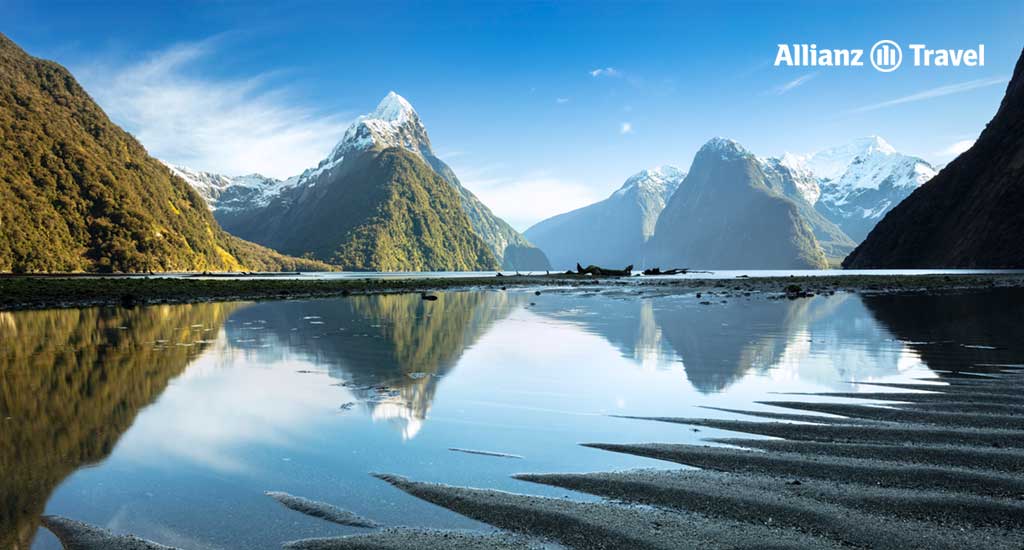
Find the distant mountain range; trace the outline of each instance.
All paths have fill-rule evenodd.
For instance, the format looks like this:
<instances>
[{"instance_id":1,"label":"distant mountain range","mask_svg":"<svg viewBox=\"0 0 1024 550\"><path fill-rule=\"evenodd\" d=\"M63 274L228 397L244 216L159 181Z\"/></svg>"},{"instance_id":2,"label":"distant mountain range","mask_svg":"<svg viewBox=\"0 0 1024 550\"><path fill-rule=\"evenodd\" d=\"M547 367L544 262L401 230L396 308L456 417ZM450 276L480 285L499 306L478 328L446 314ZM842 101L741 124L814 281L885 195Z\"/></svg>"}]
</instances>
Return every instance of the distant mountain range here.
<instances>
[{"instance_id":1,"label":"distant mountain range","mask_svg":"<svg viewBox=\"0 0 1024 550\"><path fill-rule=\"evenodd\" d=\"M0 157L0 271L29 272L96 271L100 272L290 270L330 269L324 263L288 257L228 234L219 226L199 195L149 154L133 137L113 123L66 69L55 63L32 57L0 33L0 133L4 142Z\"/></svg>"},{"instance_id":2,"label":"distant mountain range","mask_svg":"<svg viewBox=\"0 0 1024 550\"><path fill-rule=\"evenodd\" d=\"M529 228L524 234L529 240L544 249L556 269L569 269L578 262L620 267L632 263L641 264L643 259L638 257L653 233L658 219L668 200L686 176L685 172L671 166L662 166L640 172L627 179L623 186L603 201L547 219Z\"/></svg>"},{"instance_id":3,"label":"distant mountain range","mask_svg":"<svg viewBox=\"0 0 1024 550\"><path fill-rule=\"evenodd\" d=\"M283 182L256 174L234 178L173 166L173 170L192 184L203 195L216 217L230 232L296 255L307 255L353 270L474 270L479 269L546 270L551 267L545 254L493 213L459 181L452 169L433 154L425 126L410 103L393 91L382 100L375 111L356 120L330 154L319 165ZM477 241L484 242L486 251L478 250Z\"/></svg>"},{"instance_id":4,"label":"distant mountain range","mask_svg":"<svg viewBox=\"0 0 1024 550\"><path fill-rule=\"evenodd\" d=\"M1021 54L998 111L971 148L944 167L940 173L915 191L884 217L861 244L843 263L846 268L1024 268L1024 53Z\"/></svg>"},{"instance_id":5,"label":"distant mountain range","mask_svg":"<svg viewBox=\"0 0 1024 550\"><path fill-rule=\"evenodd\" d=\"M230 177L219 174L194 170L190 168L164 163L174 174L188 182L203 197L210 209L214 211L221 210L225 211L244 210L267 206L272 199L277 196L286 188L294 185L294 180L284 181L258 174Z\"/></svg>"},{"instance_id":6,"label":"distant mountain range","mask_svg":"<svg viewBox=\"0 0 1024 550\"><path fill-rule=\"evenodd\" d=\"M823 266L815 249L819 247L829 265L836 265L847 256L882 216L933 175L935 170L924 160L901 154L881 138L873 136L805 155L786 154L777 158L755 157L733 141L717 139L706 145L722 152L720 160L726 160L735 151L749 165L742 186L717 188L719 179L736 175L714 174L699 193L686 189L686 172L670 167L644 171L630 178L621 188L603 201L539 222L524 233L547 252L558 269L593 263L611 266L664 264L712 267L699 261L725 261L723 256L696 255L690 258L667 252L669 248L694 251L704 245L695 241L716 242L720 254L738 246L743 237L733 231L712 235L679 220L665 222L665 231L679 223L678 232L654 239L659 217L688 215L713 225L724 219L742 228L751 212L740 213L751 190L768 191L787 199L795 210L793 227L774 237L788 242L803 241L802 228L806 226L813 238L798 252L788 251L789 257L754 264L737 249L739 264L725 264L754 268L776 265L811 268ZM724 191L746 190L735 202L721 200ZM676 211L662 213L675 194L682 194Z\"/></svg>"},{"instance_id":7,"label":"distant mountain range","mask_svg":"<svg viewBox=\"0 0 1024 550\"><path fill-rule=\"evenodd\" d=\"M159 163L129 134L113 124L62 66L30 56L0 34L0 129L7 145L0 152L0 271L204 271L349 269L391 271L568 269L579 263L610 267L773 268L824 268L845 259L846 267L1020 267L1024 262L1021 198L1024 96L1020 62L998 112L973 148L937 172L925 160L898 152L881 137L871 136L811 153L763 159L728 139L714 138L699 150L688 173L669 165L639 172L601 202L544 220L520 234L486 207L433 152L425 125L408 101L392 91L372 111L351 125L335 148L316 166L283 181L256 174L232 177Z\"/></svg>"}]
</instances>

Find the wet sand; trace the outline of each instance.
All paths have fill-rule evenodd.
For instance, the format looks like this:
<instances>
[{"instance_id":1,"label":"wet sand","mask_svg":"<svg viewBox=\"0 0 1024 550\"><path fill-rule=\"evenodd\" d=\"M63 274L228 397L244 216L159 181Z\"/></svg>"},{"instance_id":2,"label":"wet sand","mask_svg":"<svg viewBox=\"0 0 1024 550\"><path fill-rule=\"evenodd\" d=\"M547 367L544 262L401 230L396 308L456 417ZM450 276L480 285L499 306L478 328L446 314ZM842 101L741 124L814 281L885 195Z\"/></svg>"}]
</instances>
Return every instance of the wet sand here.
<instances>
[{"instance_id":1,"label":"wet sand","mask_svg":"<svg viewBox=\"0 0 1024 550\"><path fill-rule=\"evenodd\" d=\"M356 527L371 528L380 527L377 522L360 516L352 512L327 503L316 501L282 492L270 491L265 494L274 499L287 508L304 514L338 524Z\"/></svg>"},{"instance_id":2,"label":"wet sand","mask_svg":"<svg viewBox=\"0 0 1024 550\"><path fill-rule=\"evenodd\" d=\"M56 516L44 516L41 523L56 536L66 550L175 550L174 548L129 535L117 535L107 530L78 521Z\"/></svg>"},{"instance_id":3,"label":"wet sand","mask_svg":"<svg viewBox=\"0 0 1024 550\"><path fill-rule=\"evenodd\" d=\"M771 436L779 439L717 438L707 441L715 446L668 444L585 444L595 449L646 456L697 468L578 474L519 474L516 479L602 496L606 501L590 503L412 481L398 476L380 475L381 479L408 493L467 516L516 533L547 538L572 548L829 548L852 547L889 548L1024 548L1024 419L1015 408L1024 406L1024 369L1007 365L988 378L954 379L947 385L889 384L898 389L928 389L931 393L866 394L873 399L894 399L884 404L773 402L765 404L781 408L830 414L819 424L676 418L638 418ZM975 411L989 397L997 397L1004 409ZM860 397L864 394L832 392L833 398ZM922 401L936 410L919 410ZM803 422L814 420L812 415L800 415Z\"/></svg>"},{"instance_id":4,"label":"wet sand","mask_svg":"<svg viewBox=\"0 0 1024 550\"><path fill-rule=\"evenodd\" d=\"M539 550L550 547L528 538L504 532L492 533L480 533L460 531L401 528L393 528L366 535L305 539L286 543L283 547L289 550L391 550L424 549L468 550Z\"/></svg>"},{"instance_id":5,"label":"wet sand","mask_svg":"<svg viewBox=\"0 0 1024 550\"><path fill-rule=\"evenodd\" d=\"M711 518L681 510L663 510L656 508L607 502L590 503L517 494L505 492L412 481L399 476L379 475L381 479L414 496L494 526L518 533L549 538L571 548L606 549L681 548L811 548L834 547L839 545L821 545L813 538L797 532L775 532L772 527L720 518Z\"/></svg>"}]
</instances>

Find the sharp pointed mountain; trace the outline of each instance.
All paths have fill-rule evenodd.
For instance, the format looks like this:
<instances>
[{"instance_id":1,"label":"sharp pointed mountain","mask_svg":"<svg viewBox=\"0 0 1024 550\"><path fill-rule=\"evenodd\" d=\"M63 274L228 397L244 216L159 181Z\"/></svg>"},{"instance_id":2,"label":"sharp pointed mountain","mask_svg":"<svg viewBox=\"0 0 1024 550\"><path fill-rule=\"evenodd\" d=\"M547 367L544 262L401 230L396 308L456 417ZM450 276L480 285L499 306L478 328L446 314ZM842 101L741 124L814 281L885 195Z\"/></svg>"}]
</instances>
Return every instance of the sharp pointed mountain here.
<instances>
[{"instance_id":1,"label":"sharp pointed mountain","mask_svg":"<svg viewBox=\"0 0 1024 550\"><path fill-rule=\"evenodd\" d=\"M223 208L219 202L211 203L216 217L230 231L279 250L322 259L349 270L383 271L489 270L501 265L483 240L474 232L457 190L434 170L423 155L430 150L425 128L409 103L392 92L382 100L375 111L360 118L347 129L341 141L319 165L270 188L267 194L254 195L251 203L237 208Z\"/></svg>"},{"instance_id":2,"label":"sharp pointed mountain","mask_svg":"<svg viewBox=\"0 0 1024 550\"><path fill-rule=\"evenodd\" d=\"M197 175L190 180L206 197L218 220L232 232L274 248L296 254L307 254L352 269L397 270L460 270L493 269L544 270L550 268L546 255L493 213L460 183L453 170L433 154L425 126L410 103L393 91L384 98L373 112L361 117L347 129L342 139L319 165L283 182L256 175L239 178L226 178L176 167L180 171ZM473 249L478 239L485 242L489 255ZM437 188L436 181L443 181L453 193ZM381 195L381 186L391 190ZM413 190L401 189L406 182ZM467 222L469 235L463 234Z\"/></svg>"},{"instance_id":3,"label":"sharp pointed mountain","mask_svg":"<svg viewBox=\"0 0 1024 550\"><path fill-rule=\"evenodd\" d=\"M648 263L665 267L685 267L715 269L815 269L828 267L827 258L811 226L801 214L801 205L770 185L772 179L759 159L731 139L715 138L703 146L695 156L690 171L659 216L654 236L648 243Z\"/></svg>"},{"instance_id":4,"label":"sharp pointed mountain","mask_svg":"<svg viewBox=\"0 0 1024 550\"><path fill-rule=\"evenodd\" d=\"M626 180L623 186L606 199L588 206L552 217L535 224L524 233L527 238L545 251L555 269L569 269L578 262L608 266L643 265L643 247L653 234L657 220L669 199L686 176L685 172L671 166L660 166L636 174Z\"/></svg>"},{"instance_id":5,"label":"sharp pointed mountain","mask_svg":"<svg viewBox=\"0 0 1024 550\"><path fill-rule=\"evenodd\" d=\"M972 147L947 165L939 174L917 189L883 218L863 242L842 264L848 268L1024 268L1024 53L1021 54L998 111Z\"/></svg>"},{"instance_id":6,"label":"sharp pointed mountain","mask_svg":"<svg viewBox=\"0 0 1024 550\"><path fill-rule=\"evenodd\" d=\"M937 173L933 166L922 159L900 153L882 138L873 136L859 139L845 145L820 151L803 159L803 166L818 178L821 198L812 202L818 211L838 226L857 243L861 242L884 215Z\"/></svg>"},{"instance_id":7,"label":"sharp pointed mountain","mask_svg":"<svg viewBox=\"0 0 1024 550\"><path fill-rule=\"evenodd\" d=\"M229 235L219 226L201 198L189 185L148 154L138 141L112 122L66 69L55 63L32 57L0 33L0 140L5 144L0 149L0 271L96 271L109 272L227 270L329 269L324 263L293 259Z\"/></svg>"}]
</instances>

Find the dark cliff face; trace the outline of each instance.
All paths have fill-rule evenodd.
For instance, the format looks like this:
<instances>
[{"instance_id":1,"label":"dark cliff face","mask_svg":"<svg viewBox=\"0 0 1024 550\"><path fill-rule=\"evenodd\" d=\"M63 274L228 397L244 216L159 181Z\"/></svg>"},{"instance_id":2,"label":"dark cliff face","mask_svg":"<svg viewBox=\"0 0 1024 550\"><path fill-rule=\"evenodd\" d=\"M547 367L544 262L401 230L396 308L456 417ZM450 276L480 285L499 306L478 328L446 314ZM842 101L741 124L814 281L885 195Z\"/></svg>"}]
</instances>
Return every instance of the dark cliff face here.
<instances>
[{"instance_id":1,"label":"dark cliff face","mask_svg":"<svg viewBox=\"0 0 1024 550\"><path fill-rule=\"evenodd\" d=\"M796 203L767 186L764 172L754 156L734 142L717 138L708 143L697 153L690 171L659 217L653 237L649 243L648 256L654 263L663 267L688 267L706 269L818 269L827 267L827 259L809 224L802 216Z\"/></svg>"},{"instance_id":2,"label":"dark cliff face","mask_svg":"<svg viewBox=\"0 0 1024 550\"><path fill-rule=\"evenodd\" d=\"M864 242L843 261L845 268L1024 268L1024 54L1022 54L998 111L972 148L947 165L937 176L914 192L879 223Z\"/></svg>"}]
</instances>

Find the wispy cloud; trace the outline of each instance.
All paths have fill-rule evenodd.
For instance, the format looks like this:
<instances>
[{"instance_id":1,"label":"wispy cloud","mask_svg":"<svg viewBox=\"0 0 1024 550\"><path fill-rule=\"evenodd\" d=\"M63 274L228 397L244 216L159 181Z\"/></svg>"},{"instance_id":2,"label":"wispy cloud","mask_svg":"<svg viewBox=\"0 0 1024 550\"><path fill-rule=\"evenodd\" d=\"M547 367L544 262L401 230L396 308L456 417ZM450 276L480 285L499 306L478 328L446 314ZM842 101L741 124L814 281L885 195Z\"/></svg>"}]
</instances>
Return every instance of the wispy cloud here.
<instances>
[{"instance_id":1,"label":"wispy cloud","mask_svg":"<svg viewBox=\"0 0 1024 550\"><path fill-rule=\"evenodd\" d=\"M263 74L237 79L197 76L196 64L216 51L217 40L181 44L155 53L137 63L118 66L98 65L82 68L80 72L84 85L115 122L131 131L154 156L176 164L231 175L257 172L276 177L288 177L318 163L341 136L348 122L335 115L326 115L292 100L288 89L273 85L271 75Z\"/></svg>"},{"instance_id":2,"label":"wispy cloud","mask_svg":"<svg viewBox=\"0 0 1024 550\"><path fill-rule=\"evenodd\" d=\"M960 83L942 86L894 99L867 105L847 111L848 114L861 113L913 102L962 93L991 86L1005 84L1009 79L1005 77L992 77L990 78L978 79Z\"/></svg>"},{"instance_id":3,"label":"wispy cloud","mask_svg":"<svg viewBox=\"0 0 1024 550\"><path fill-rule=\"evenodd\" d=\"M597 68L590 71L589 72L590 75L595 78L604 77L622 77L622 72L612 67L606 67L604 68Z\"/></svg>"},{"instance_id":4,"label":"wispy cloud","mask_svg":"<svg viewBox=\"0 0 1024 550\"><path fill-rule=\"evenodd\" d=\"M501 175L508 169L504 166L493 165L484 167L460 166L454 167L463 184L475 194L498 215L520 231L524 231L535 223L552 216L591 204L603 198L595 190L579 181L562 177L545 171L541 171L511 176Z\"/></svg>"},{"instance_id":5,"label":"wispy cloud","mask_svg":"<svg viewBox=\"0 0 1024 550\"><path fill-rule=\"evenodd\" d=\"M629 122L623 122L620 127L620 134L631 134L633 131L633 125Z\"/></svg>"},{"instance_id":6,"label":"wispy cloud","mask_svg":"<svg viewBox=\"0 0 1024 550\"><path fill-rule=\"evenodd\" d=\"M440 158L448 160L456 158L461 157L467 154L465 151L457 150L446 150L434 153Z\"/></svg>"},{"instance_id":7,"label":"wispy cloud","mask_svg":"<svg viewBox=\"0 0 1024 550\"><path fill-rule=\"evenodd\" d=\"M560 104L564 104L569 102L570 100L569 98L559 97L557 98L556 99L556 103Z\"/></svg>"},{"instance_id":8,"label":"wispy cloud","mask_svg":"<svg viewBox=\"0 0 1024 550\"><path fill-rule=\"evenodd\" d=\"M976 140L974 139L968 139L955 142L943 149L934 153L934 156L941 159L948 159L956 157L971 148Z\"/></svg>"},{"instance_id":9,"label":"wispy cloud","mask_svg":"<svg viewBox=\"0 0 1024 550\"><path fill-rule=\"evenodd\" d=\"M771 92L777 95L783 95L796 88L801 86L817 76L818 73L809 73L782 84L771 89Z\"/></svg>"}]
</instances>

